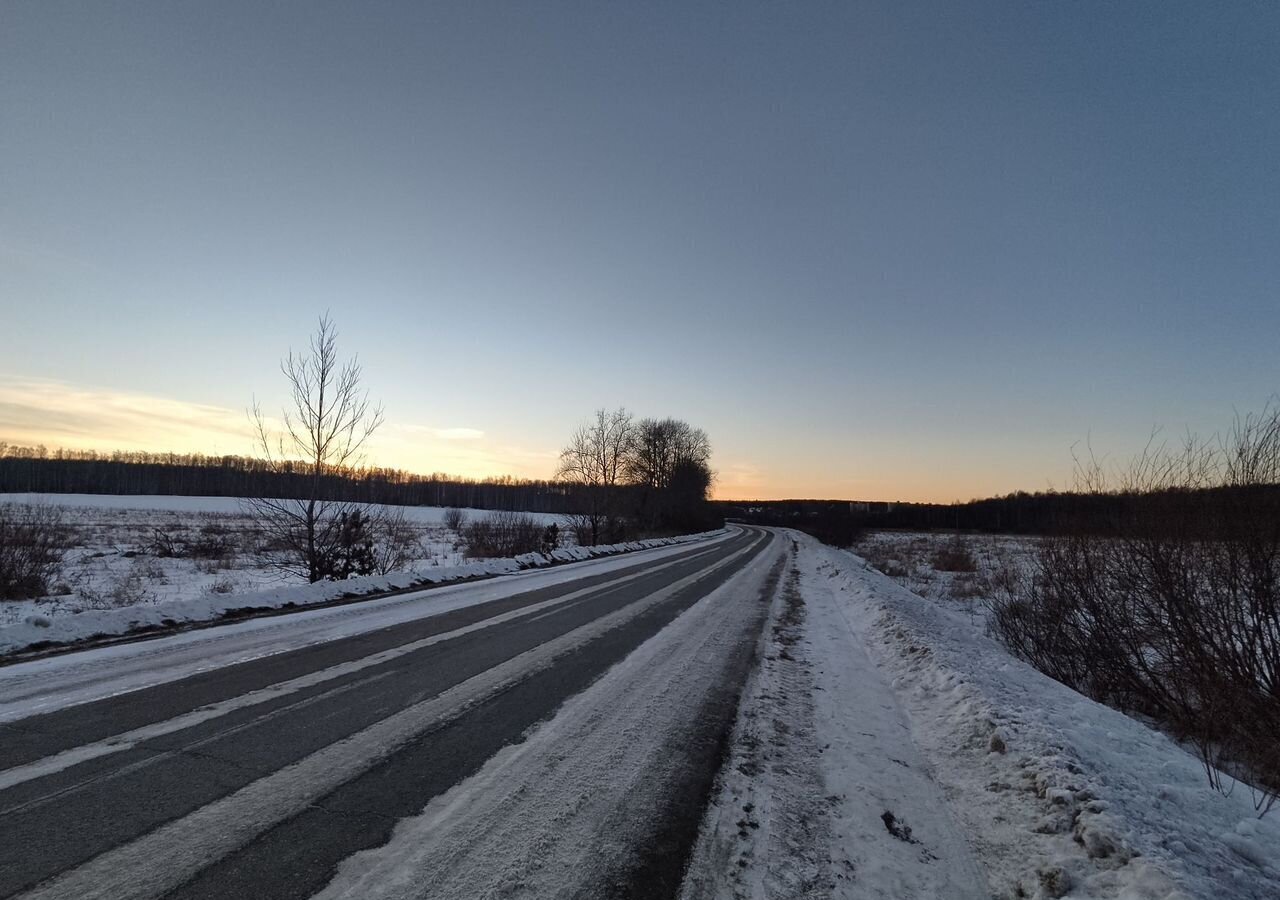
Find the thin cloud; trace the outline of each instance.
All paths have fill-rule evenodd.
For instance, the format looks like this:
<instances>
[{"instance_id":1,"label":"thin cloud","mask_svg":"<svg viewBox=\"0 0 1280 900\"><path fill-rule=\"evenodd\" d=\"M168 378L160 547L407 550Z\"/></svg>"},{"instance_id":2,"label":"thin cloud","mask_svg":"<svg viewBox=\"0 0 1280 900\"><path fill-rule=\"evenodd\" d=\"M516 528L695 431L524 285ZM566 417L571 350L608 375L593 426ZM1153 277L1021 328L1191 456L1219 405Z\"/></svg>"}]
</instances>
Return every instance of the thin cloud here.
<instances>
[{"instance_id":1,"label":"thin cloud","mask_svg":"<svg viewBox=\"0 0 1280 900\"><path fill-rule=\"evenodd\" d=\"M257 447L244 410L190 402L148 394L75 385L53 380L0 375L0 439L17 444L58 448L256 455ZM500 475L534 478L548 478L554 468L555 452L488 442L484 430L458 426L442 427L388 423L369 443L366 463L424 473L441 472L475 478Z\"/></svg>"},{"instance_id":2,"label":"thin cloud","mask_svg":"<svg viewBox=\"0 0 1280 900\"><path fill-rule=\"evenodd\" d=\"M50 380L0 377L0 434L17 443L54 445L83 449L143 449L239 453L248 452L252 441L244 412L139 393L88 388Z\"/></svg>"}]
</instances>

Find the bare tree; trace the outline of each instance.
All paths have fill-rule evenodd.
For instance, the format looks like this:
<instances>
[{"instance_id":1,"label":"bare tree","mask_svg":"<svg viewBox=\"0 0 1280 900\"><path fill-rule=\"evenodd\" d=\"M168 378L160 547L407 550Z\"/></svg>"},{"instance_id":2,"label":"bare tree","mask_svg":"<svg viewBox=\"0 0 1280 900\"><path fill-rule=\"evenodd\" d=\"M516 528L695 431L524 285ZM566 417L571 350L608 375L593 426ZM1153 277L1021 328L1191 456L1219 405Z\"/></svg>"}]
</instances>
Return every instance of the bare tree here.
<instances>
[{"instance_id":1,"label":"bare tree","mask_svg":"<svg viewBox=\"0 0 1280 900\"><path fill-rule=\"evenodd\" d=\"M575 486L579 494L582 531L589 536L592 545L600 543L602 536L617 530L620 520L618 488L624 483L634 436L634 427L631 415L623 408L611 411L600 408L594 418L578 428L561 454L557 476L559 480Z\"/></svg>"},{"instance_id":2,"label":"bare tree","mask_svg":"<svg viewBox=\"0 0 1280 900\"><path fill-rule=\"evenodd\" d=\"M348 473L362 462L365 444L383 421L383 408L372 405L361 384L362 369L355 357L343 363L338 357L335 326L327 313L321 317L306 352L290 353L280 366L291 391L291 404L282 411L282 428L274 429L256 399L250 413L259 448L274 472L303 474L305 487L299 499L254 497L246 501L247 510L256 520L269 545L279 551L278 565L285 571L305 577L311 582L354 574L366 574L374 568L372 545L378 525L358 504L326 498L325 478Z\"/></svg>"}]
</instances>

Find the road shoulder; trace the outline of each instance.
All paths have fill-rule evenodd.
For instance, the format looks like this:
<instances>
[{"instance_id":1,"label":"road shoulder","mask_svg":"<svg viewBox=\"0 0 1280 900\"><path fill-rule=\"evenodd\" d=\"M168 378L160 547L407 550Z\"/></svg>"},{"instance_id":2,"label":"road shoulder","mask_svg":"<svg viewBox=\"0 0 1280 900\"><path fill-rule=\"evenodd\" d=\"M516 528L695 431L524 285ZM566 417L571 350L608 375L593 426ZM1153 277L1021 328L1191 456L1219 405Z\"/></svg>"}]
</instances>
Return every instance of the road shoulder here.
<instances>
[{"instance_id":1,"label":"road shoulder","mask_svg":"<svg viewBox=\"0 0 1280 900\"><path fill-rule=\"evenodd\" d=\"M719 790L709 808L682 895L685 900L792 897L984 898L989 894L971 852L911 735L903 709L843 615L838 600L804 546L794 543L788 569L774 604L759 665L740 708L733 748L721 774Z\"/></svg>"}]
</instances>

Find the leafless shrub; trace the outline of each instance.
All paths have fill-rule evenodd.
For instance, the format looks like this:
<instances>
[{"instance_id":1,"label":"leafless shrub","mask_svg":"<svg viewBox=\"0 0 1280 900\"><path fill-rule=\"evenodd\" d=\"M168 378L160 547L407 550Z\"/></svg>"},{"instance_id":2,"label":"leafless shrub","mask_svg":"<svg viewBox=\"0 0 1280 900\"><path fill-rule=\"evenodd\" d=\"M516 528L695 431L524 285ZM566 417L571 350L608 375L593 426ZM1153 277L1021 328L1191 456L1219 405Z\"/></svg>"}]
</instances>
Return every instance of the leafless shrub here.
<instances>
[{"instance_id":1,"label":"leafless shrub","mask_svg":"<svg viewBox=\"0 0 1280 900\"><path fill-rule=\"evenodd\" d=\"M1091 492L1111 494L1113 511L1105 521L1080 522L1060 536L1042 541L1030 583L993 605L993 629L1016 652L1044 672L1110 705L1149 716L1198 750L1212 785L1228 792L1235 776L1250 783L1258 810L1265 814L1280 796L1280 409L1269 407L1260 415L1239 419L1230 435L1218 443L1189 438L1179 450L1151 447L1114 477L1092 460L1080 470L1080 485Z\"/></svg>"},{"instance_id":2,"label":"leafless shrub","mask_svg":"<svg viewBox=\"0 0 1280 900\"><path fill-rule=\"evenodd\" d=\"M142 573L135 569L129 572L117 582L110 592L109 597L113 605L119 607L138 605L155 599L154 594L147 590Z\"/></svg>"},{"instance_id":3,"label":"leafless shrub","mask_svg":"<svg viewBox=\"0 0 1280 900\"><path fill-rule=\"evenodd\" d=\"M167 574L164 569L156 559L147 557L141 557L135 560L134 570L139 576L148 580L163 583L167 582Z\"/></svg>"},{"instance_id":4,"label":"leafless shrub","mask_svg":"<svg viewBox=\"0 0 1280 900\"><path fill-rule=\"evenodd\" d=\"M148 591L141 575L137 570L130 570L109 586L96 587L83 579L74 591L80 596L82 608L94 610L106 610L138 605L155 600L155 595Z\"/></svg>"},{"instance_id":5,"label":"leafless shrub","mask_svg":"<svg viewBox=\"0 0 1280 900\"><path fill-rule=\"evenodd\" d=\"M148 548L151 553L160 558L180 558L186 555L185 542L179 534L171 530L157 528L153 531L153 536Z\"/></svg>"},{"instance_id":6,"label":"leafless shrub","mask_svg":"<svg viewBox=\"0 0 1280 900\"><path fill-rule=\"evenodd\" d=\"M205 593L212 594L224 595L236 592L239 585L236 580L228 576L223 576L208 584L204 589Z\"/></svg>"},{"instance_id":7,"label":"leafless shrub","mask_svg":"<svg viewBox=\"0 0 1280 900\"><path fill-rule=\"evenodd\" d=\"M419 531L416 526L407 519L401 510L382 512L373 520L373 572L382 575L403 569L423 553Z\"/></svg>"},{"instance_id":8,"label":"leafless shrub","mask_svg":"<svg viewBox=\"0 0 1280 900\"><path fill-rule=\"evenodd\" d=\"M588 546L592 544L594 532L590 518L585 515L569 515L568 529L574 536L575 541L578 546Z\"/></svg>"},{"instance_id":9,"label":"leafless shrub","mask_svg":"<svg viewBox=\"0 0 1280 900\"><path fill-rule=\"evenodd\" d=\"M468 522L463 531L466 555L470 557L503 558L539 551L544 544L545 528L535 519L522 513L508 512L492 512L484 518Z\"/></svg>"},{"instance_id":10,"label":"leafless shrub","mask_svg":"<svg viewBox=\"0 0 1280 900\"><path fill-rule=\"evenodd\" d=\"M459 535L466 520L466 514L461 508L454 508L446 509L442 520L445 527L452 532Z\"/></svg>"},{"instance_id":11,"label":"leafless shrub","mask_svg":"<svg viewBox=\"0 0 1280 900\"><path fill-rule=\"evenodd\" d=\"M998 550L993 550L988 557L987 573L986 578L988 589L988 596L994 598L1013 598L1026 589L1028 581L1028 573L1013 554ZM1032 546L1039 547L1038 540Z\"/></svg>"},{"instance_id":12,"label":"leafless shrub","mask_svg":"<svg viewBox=\"0 0 1280 900\"><path fill-rule=\"evenodd\" d=\"M238 550L238 543L230 532L218 526L204 526L194 536L186 529L177 530L155 529L148 549L155 556L161 558L186 558L200 560L219 560L229 562L235 558Z\"/></svg>"},{"instance_id":13,"label":"leafless shrub","mask_svg":"<svg viewBox=\"0 0 1280 900\"><path fill-rule=\"evenodd\" d=\"M61 572L62 560L69 543L68 529L64 524L61 509L51 505L1 504L0 509L0 599L23 599L45 595Z\"/></svg>"},{"instance_id":14,"label":"leafless shrub","mask_svg":"<svg viewBox=\"0 0 1280 900\"><path fill-rule=\"evenodd\" d=\"M228 559L211 558L213 559L196 559L195 566L196 571L205 574L214 574L227 569L232 568L232 562Z\"/></svg>"},{"instance_id":15,"label":"leafless shrub","mask_svg":"<svg viewBox=\"0 0 1280 900\"><path fill-rule=\"evenodd\" d=\"M941 572L972 573L978 571L978 564L967 541L959 535L955 535L947 544L938 548L931 557L931 565L934 570Z\"/></svg>"},{"instance_id":16,"label":"leafless shrub","mask_svg":"<svg viewBox=\"0 0 1280 900\"><path fill-rule=\"evenodd\" d=\"M200 533L191 539L187 545L187 555L192 558L199 559L213 559L229 561L235 557L238 549L237 543L233 536L224 531L208 531L202 528Z\"/></svg>"}]
</instances>

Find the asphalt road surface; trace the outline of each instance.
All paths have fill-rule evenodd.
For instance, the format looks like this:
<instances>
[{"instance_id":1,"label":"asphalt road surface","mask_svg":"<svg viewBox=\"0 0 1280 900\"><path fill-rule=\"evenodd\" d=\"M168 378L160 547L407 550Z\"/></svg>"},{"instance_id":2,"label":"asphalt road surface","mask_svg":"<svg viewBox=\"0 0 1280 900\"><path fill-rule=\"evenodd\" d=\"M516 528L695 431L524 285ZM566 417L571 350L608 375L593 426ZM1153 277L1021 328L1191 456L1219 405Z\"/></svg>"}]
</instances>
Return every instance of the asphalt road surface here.
<instances>
[{"instance_id":1,"label":"asphalt road surface","mask_svg":"<svg viewBox=\"0 0 1280 900\"><path fill-rule=\"evenodd\" d=\"M453 609L434 613L425 599L396 599L401 622L361 632L362 605L272 619L267 629L218 629L0 669L0 789L0 898L214 898L549 896L660 897L675 894L784 560L783 541L767 531L742 528L721 539L602 566L590 564L452 588ZM341 618L344 635L288 649L287 636L306 635Z\"/></svg>"}]
</instances>

